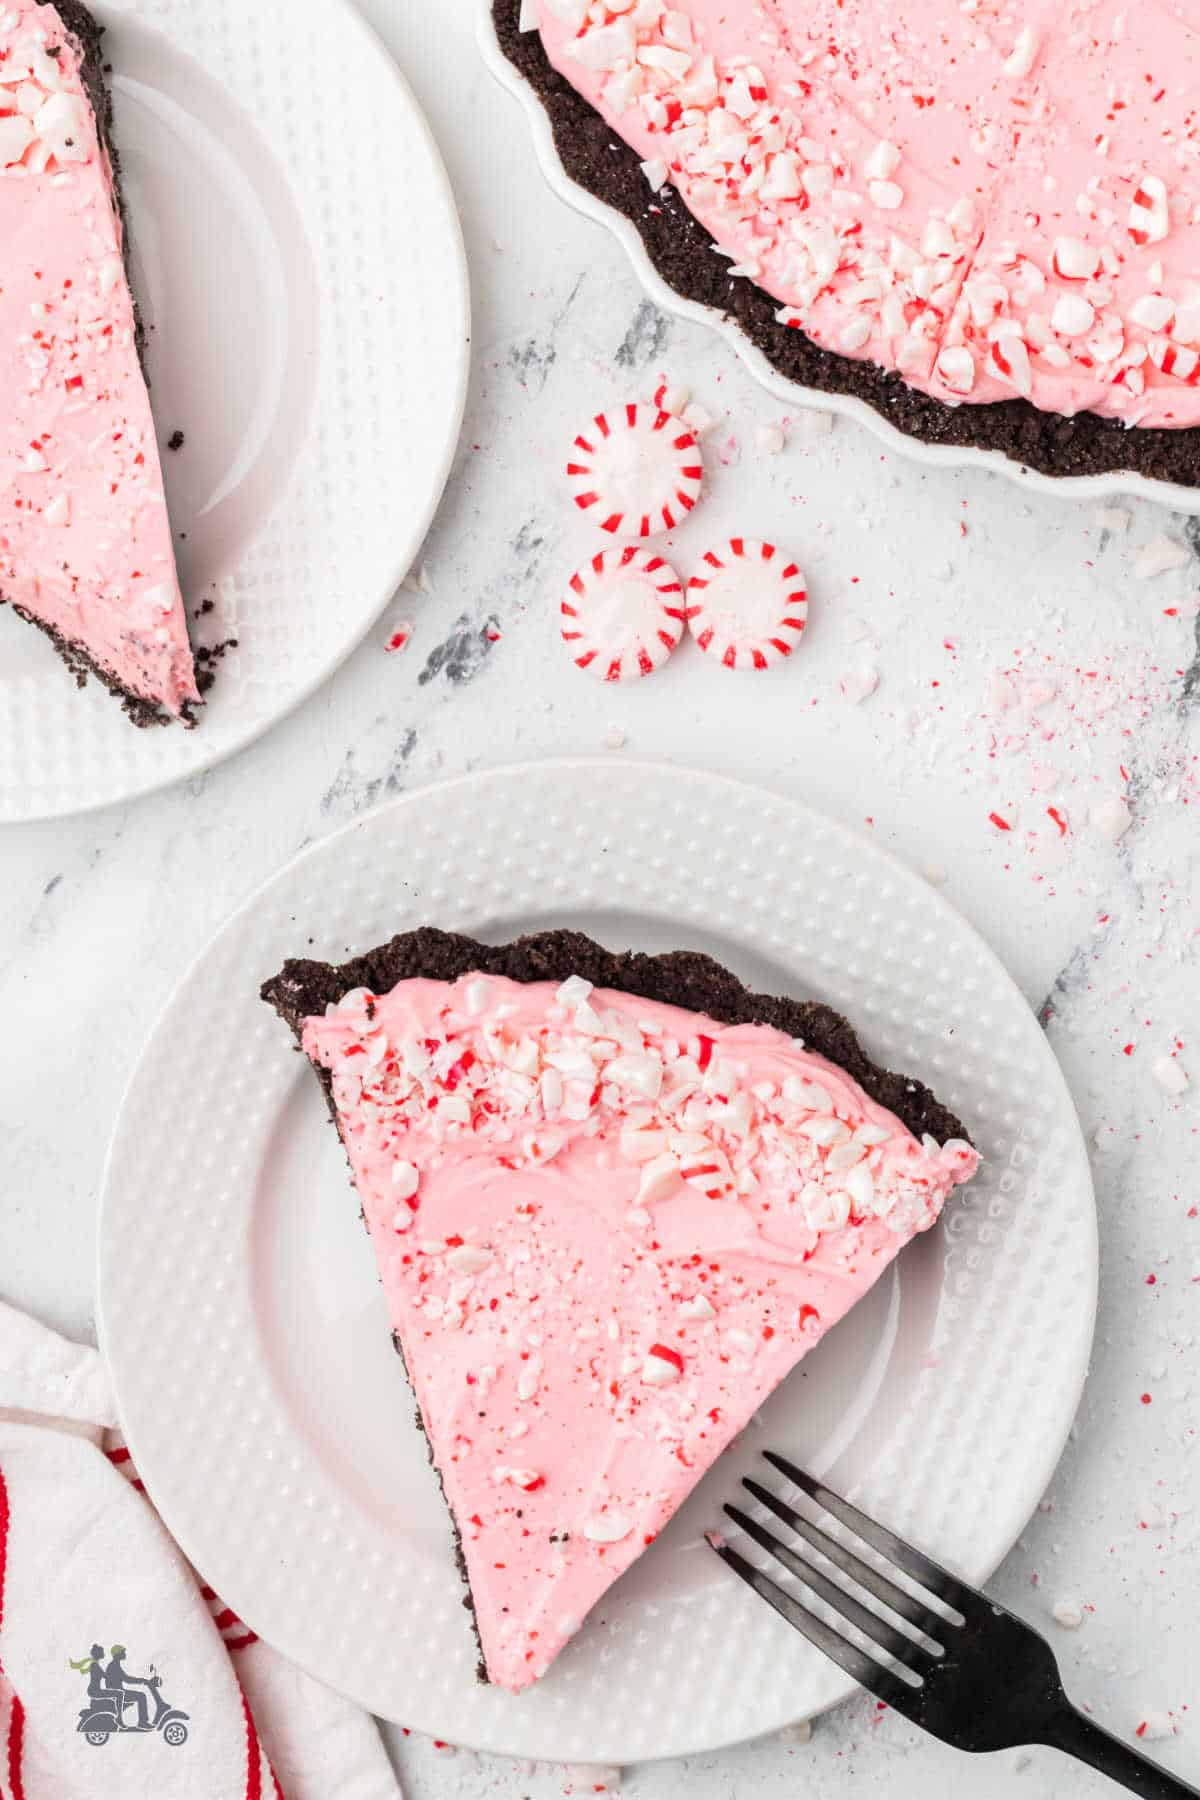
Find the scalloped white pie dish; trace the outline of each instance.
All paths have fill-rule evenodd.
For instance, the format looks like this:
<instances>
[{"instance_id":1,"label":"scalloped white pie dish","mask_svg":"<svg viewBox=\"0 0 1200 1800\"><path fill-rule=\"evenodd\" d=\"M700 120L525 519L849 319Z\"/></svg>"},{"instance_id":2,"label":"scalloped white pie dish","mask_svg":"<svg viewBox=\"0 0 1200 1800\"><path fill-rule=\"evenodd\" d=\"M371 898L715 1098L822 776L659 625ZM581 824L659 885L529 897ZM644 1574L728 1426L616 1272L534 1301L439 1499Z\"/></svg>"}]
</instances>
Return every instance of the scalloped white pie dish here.
<instances>
[{"instance_id":1,"label":"scalloped white pie dish","mask_svg":"<svg viewBox=\"0 0 1200 1800\"><path fill-rule=\"evenodd\" d=\"M549 185L567 204L608 228L623 247L651 299L662 311L708 325L735 351L758 381L781 402L845 416L866 428L892 450L913 461L935 468L975 467L1003 474L1028 488L1073 499L1097 502L1121 496L1153 500L1181 511L1200 512L1200 489L1153 479L1129 471L1077 476L1050 476L1027 467L996 450L928 444L899 430L867 403L855 397L804 387L783 377L730 316L683 296L658 275L631 220L573 180L567 173L558 154L548 113L536 92L503 53L495 28L490 0L479 0L478 41L485 64L498 81L521 102L530 126L536 156Z\"/></svg>"}]
</instances>

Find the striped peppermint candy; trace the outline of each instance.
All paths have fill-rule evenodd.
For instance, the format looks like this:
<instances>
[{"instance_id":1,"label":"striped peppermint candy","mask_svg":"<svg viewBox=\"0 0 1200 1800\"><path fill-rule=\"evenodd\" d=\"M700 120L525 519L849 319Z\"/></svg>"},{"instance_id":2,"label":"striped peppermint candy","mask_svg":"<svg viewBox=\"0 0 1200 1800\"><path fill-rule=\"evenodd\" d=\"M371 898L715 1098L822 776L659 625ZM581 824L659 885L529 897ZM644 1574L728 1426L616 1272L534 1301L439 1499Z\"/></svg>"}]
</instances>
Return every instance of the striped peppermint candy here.
<instances>
[{"instance_id":1,"label":"striped peppermint candy","mask_svg":"<svg viewBox=\"0 0 1200 1800\"><path fill-rule=\"evenodd\" d=\"M804 577L796 561L775 546L758 539L733 537L705 553L698 572L688 582L686 616L699 647L732 669L763 669L788 657L799 644L806 625L807 601Z\"/></svg>"},{"instance_id":2,"label":"striped peppermint candy","mask_svg":"<svg viewBox=\"0 0 1200 1800\"><path fill-rule=\"evenodd\" d=\"M1168 236L1170 225L1169 197L1164 182L1156 176L1146 175L1140 180L1130 205L1128 217L1129 233L1135 244L1141 246L1162 241Z\"/></svg>"},{"instance_id":3,"label":"striped peppermint candy","mask_svg":"<svg viewBox=\"0 0 1200 1800\"><path fill-rule=\"evenodd\" d=\"M577 666L608 682L648 675L663 664L682 639L685 621L683 587L674 569L662 558L631 544L598 552L570 578L568 594L561 603L561 636Z\"/></svg>"},{"instance_id":4,"label":"striped peppermint candy","mask_svg":"<svg viewBox=\"0 0 1200 1800\"><path fill-rule=\"evenodd\" d=\"M595 416L589 429L575 437L566 469L576 505L606 532L644 538L674 528L688 515L700 497L703 473L701 453L694 433L676 416L660 407L632 402Z\"/></svg>"}]
</instances>

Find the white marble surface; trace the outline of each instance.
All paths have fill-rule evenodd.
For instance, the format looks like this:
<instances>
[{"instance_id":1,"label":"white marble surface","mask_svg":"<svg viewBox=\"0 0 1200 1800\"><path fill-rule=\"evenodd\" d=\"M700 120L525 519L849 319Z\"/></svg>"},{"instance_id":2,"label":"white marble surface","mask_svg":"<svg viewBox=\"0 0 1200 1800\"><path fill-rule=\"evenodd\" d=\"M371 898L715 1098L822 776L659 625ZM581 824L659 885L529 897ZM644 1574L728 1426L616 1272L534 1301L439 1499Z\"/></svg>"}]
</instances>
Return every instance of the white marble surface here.
<instances>
[{"instance_id":1,"label":"white marble surface","mask_svg":"<svg viewBox=\"0 0 1200 1800\"><path fill-rule=\"evenodd\" d=\"M472 265L475 313L473 378L462 447L421 563L427 575L305 709L244 755L181 789L93 816L0 834L0 1125L6 1150L0 1223L0 1295L76 1336L92 1337L95 1200L109 1131L139 1045L177 978L231 908L299 848L386 796L471 767L608 747L738 774L805 798L866 830L936 879L992 943L1043 1016L1096 1149L1104 1269L1095 1363L1073 1440L1045 1505L995 1581L996 1592L1052 1633L1072 1692L1121 1732L1152 1712L1176 1714L1181 1735L1152 1746L1178 1772L1198 1778L1195 1447L1200 1411L1193 1346L1200 1295L1200 1183L1193 1177L1200 1061L1195 903L1200 683L1195 614L1200 538L1183 519L1142 504L1106 524L1093 506L1027 494L998 477L921 471L846 423L826 434L795 418L779 455L760 447L755 431L783 416L703 330L667 323L645 304L616 244L545 192L517 109L477 65L471 0L364 0L427 107L458 193ZM739 528L792 546L809 570L813 623L801 656L775 677L731 676L686 647L662 674L629 690L591 684L566 664L552 626L559 585L593 540L564 504L557 474L569 433L597 404L649 390L658 370L687 385L719 420L706 442L712 499L678 540L685 565L711 537ZM1104 1784L1042 1751L971 1764L861 1702L819 1722L809 1745L772 1742L624 1774L633 1800L807 1793L828 1800L868 1787L935 1800L959 1795L1084 1798ZM445 1751L395 1733L396 1754L411 1800L547 1800L573 1783L565 1774ZM1152 1065L1175 1048L1196 1082L1179 1097L1165 1093ZM1138 574L1139 557L1164 535L1188 554L1156 578ZM1133 822L1118 842L1096 822L1124 794ZM1077 1633L1050 1621L1062 1598L1090 1607ZM878 691L851 705L838 683L875 670ZM390 624L415 626L404 655L383 654Z\"/></svg>"}]
</instances>

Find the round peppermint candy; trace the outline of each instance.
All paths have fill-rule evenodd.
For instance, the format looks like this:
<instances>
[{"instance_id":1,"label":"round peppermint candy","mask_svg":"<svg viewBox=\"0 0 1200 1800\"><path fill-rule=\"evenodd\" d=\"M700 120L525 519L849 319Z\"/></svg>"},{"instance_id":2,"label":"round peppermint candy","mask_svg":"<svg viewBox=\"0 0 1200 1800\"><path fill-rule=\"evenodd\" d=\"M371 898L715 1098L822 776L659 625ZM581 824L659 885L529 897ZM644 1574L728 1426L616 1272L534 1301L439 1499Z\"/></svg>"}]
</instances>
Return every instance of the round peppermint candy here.
<instances>
[{"instance_id":1,"label":"round peppermint candy","mask_svg":"<svg viewBox=\"0 0 1200 1800\"><path fill-rule=\"evenodd\" d=\"M571 577L568 594L561 603L561 635L577 666L608 682L648 675L663 664L682 638L685 620L683 587L675 571L660 557L632 544L598 552Z\"/></svg>"},{"instance_id":2,"label":"round peppermint candy","mask_svg":"<svg viewBox=\"0 0 1200 1800\"><path fill-rule=\"evenodd\" d=\"M694 433L676 416L656 406L631 402L595 417L590 427L575 437L566 469L576 504L605 532L643 538L675 527L693 508L700 496L703 472L700 450Z\"/></svg>"},{"instance_id":3,"label":"round peppermint candy","mask_svg":"<svg viewBox=\"0 0 1200 1800\"><path fill-rule=\"evenodd\" d=\"M735 536L705 553L698 572L688 582L686 614L689 626L700 648L733 669L763 669L789 656L800 643L806 624L807 600L803 574L794 559L768 542Z\"/></svg>"}]
</instances>

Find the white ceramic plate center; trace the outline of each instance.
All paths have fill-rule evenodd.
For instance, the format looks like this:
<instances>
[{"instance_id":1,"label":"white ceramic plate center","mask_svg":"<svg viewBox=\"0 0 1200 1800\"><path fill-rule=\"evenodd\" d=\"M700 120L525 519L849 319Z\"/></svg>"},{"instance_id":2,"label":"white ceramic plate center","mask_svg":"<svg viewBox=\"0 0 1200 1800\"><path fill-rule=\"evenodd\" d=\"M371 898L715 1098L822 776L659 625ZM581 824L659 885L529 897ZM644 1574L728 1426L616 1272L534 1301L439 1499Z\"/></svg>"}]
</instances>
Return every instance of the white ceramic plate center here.
<instances>
[{"instance_id":1,"label":"white ceramic plate center","mask_svg":"<svg viewBox=\"0 0 1200 1800\"><path fill-rule=\"evenodd\" d=\"M181 584L193 596L218 579L243 555L285 487L309 427L319 341L318 284L312 249L283 170L255 127L191 58L173 56L157 35L129 19L110 31L109 51L120 71L114 82L114 113L127 209L137 225L133 241L133 277L149 333L148 360L155 411L163 441L171 437L171 421L203 420L203 431L192 430L182 452L165 455L164 470L173 520L188 520L179 552ZM179 205L179 170L193 170L189 205ZM214 392L223 398L218 409L206 398Z\"/></svg>"}]
</instances>

